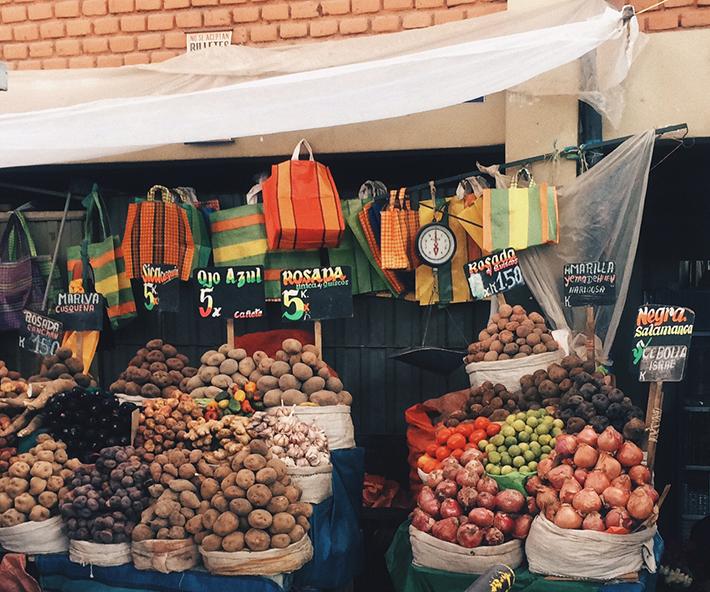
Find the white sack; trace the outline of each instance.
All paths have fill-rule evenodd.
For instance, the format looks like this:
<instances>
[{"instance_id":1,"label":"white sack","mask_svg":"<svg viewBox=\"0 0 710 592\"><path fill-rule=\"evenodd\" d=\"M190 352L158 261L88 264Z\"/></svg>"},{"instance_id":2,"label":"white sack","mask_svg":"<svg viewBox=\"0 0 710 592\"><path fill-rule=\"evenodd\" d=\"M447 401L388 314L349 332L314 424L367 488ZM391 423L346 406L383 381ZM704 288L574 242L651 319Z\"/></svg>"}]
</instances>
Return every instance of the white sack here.
<instances>
[{"instance_id":1,"label":"white sack","mask_svg":"<svg viewBox=\"0 0 710 592\"><path fill-rule=\"evenodd\" d=\"M86 541L74 540L70 540L69 547L69 557L70 561L84 565L93 565L103 567L119 566L128 563L132 562L131 548L130 544L126 543L112 544L102 544Z\"/></svg>"},{"instance_id":2,"label":"white sack","mask_svg":"<svg viewBox=\"0 0 710 592\"><path fill-rule=\"evenodd\" d=\"M510 393L520 390L519 380L522 376L533 373L539 369L546 370L548 366L561 360L565 354L561 348L556 351L540 354L536 354L521 358L498 361L482 362L473 362L466 365L466 372L468 373L471 387L478 387L488 380L494 384L503 384Z\"/></svg>"},{"instance_id":3,"label":"white sack","mask_svg":"<svg viewBox=\"0 0 710 592\"><path fill-rule=\"evenodd\" d=\"M625 304L637 248L644 206L649 170L656 136L654 130L650 130L626 141L592 168L578 177L571 183L558 189L560 244L530 248L517 252L525 281L551 324L557 328L570 328L582 331L585 326L585 307L564 308L563 264L602 260L610 260L616 262L616 305L597 307L596 334L603 340L603 349L598 357L600 361L608 359Z\"/></svg>"},{"instance_id":4,"label":"white sack","mask_svg":"<svg viewBox=\"0 0 710 592\"><path fill-rule=\"evenodd\" d=\"M639 532L626 535L619 535L593 531L563 529L556 526L542 515L538 515L533 521L525 544L525 548L530 571L534 573L579 579L604 580L612 580L644 568L654 574L656 570L656 563L653 551L653 540L657 527L647 528Z\"/></svg>"},{"instance_id":5,"label":"white sack","mask_svg":"<svg viewBox=\"0 0 710 592\"><path fill-rule=\"evenodd\" d=\"M239 49L254 60L245 71L246 81L210 87L204 80L188 92L181 92L179 82L169 86L174 94L160 94L154 81L137 96L105 95L111 97L57 108L54 101L41 110L9 114L13 97L13 71L6 96L0 98L0 167L69 162L109 156L167 144L215 140L335 126L402 116L447 107L513 87L569 63L613 41L621 55L612 56L622 65L616 79L626 76L639 30L635 18L625 24L620 13L599 0L560 0L559 5L541 10L536 7L432 27L433 33L426 30L328 43L325 48L297 50ZM32 93L55 98L60 90L40 73L32 85ZM298 64L309 51L312 59L299 69L284 63ZM15 101L15 110L22 100L31 105L31 95L24 93ZM85 90L74 78L88 75L62 73L75 81L76 89ZM90 72L102 83L108 75L101 72ZM335 55L318 68L320 57ZM273 56L277 65L274 73L268 68ZM169 65L159 71L170 72ZM367 51L369 45L379 49Z\"/></svg>"},{"instance_id":6,"label":"white sack","mask_svg":"<svg viewBox=\"0 0 710 592\"><path fill-rule=\"evenodd\" d=\"M523 545L521 540L514 540L495 546L482 546L470 549L459 545L440 540L415 528L410 525L409 530L414 565L455 573L481 574L490 568L501 563L513 569L519 567L523 559Z\"/></svg>"},{"instance_id":7,"label":"white sack","mask_svg":"<svg viewBox=\"0 0 710 592\"><path fill-rule=\"evenodd\" d=\"M41 522L26 522L12 527L0 528L0 547L5 551L34 555L56 553L65 553L69 546L69 541L62 531L62 520L60 516L56 516Z\"/></svg>"},{"instance_id":8,"label":"white sack","mask_svg":"<svg viewBox=\"0 0 710 592\"><path fill-rule=\"evenodd\" d=\"M197 565L199 558L197 547L192 538L182 540L150 539L131 543L131 553L134 566L139 570L153 570L162 573L180 572L190 570Z\"/></svg>"},{"instance_id":9,"label":"white sack","mask_svg":"<svg viewBox=\"0 0 710 592\"><path fill-rule=\"evenodd\" d=\"M334 405L320 407L296 406L293 413L299 421L309 424L315 423L319 428L323 430L327 438L329 450L350 449L355 447L354 428L351 415L351 407L347 405Z\"/></svg>"},{"instance_id":10,"label":"white sack","mask_svg":"<svg viewBox=\"0 0 710 592\"><path fill-rule=\"evenodd\" d=\"M230 552L217 551L209 552L199 548L205 566L210 573L229 576L274 576L295 571L310 561L313 555L313 549L309 536L304 536L301 540L283 549L270 549L266 551L254 552L250 551Z\"/></svg>"},{"instance_id":11,"label":"white sack","mask_svg":"<svg viewBox=\"0 0 710 592\"><path fill-rule=\"evenodd\" d=\"M293 484L298 486L302 490L301 501L316 504L320 503L333 495L332 482L332 473L333 469L332 464L330 464L313 467L287 467L287 473L290 477Z\"/></svg>"}]
</instances>

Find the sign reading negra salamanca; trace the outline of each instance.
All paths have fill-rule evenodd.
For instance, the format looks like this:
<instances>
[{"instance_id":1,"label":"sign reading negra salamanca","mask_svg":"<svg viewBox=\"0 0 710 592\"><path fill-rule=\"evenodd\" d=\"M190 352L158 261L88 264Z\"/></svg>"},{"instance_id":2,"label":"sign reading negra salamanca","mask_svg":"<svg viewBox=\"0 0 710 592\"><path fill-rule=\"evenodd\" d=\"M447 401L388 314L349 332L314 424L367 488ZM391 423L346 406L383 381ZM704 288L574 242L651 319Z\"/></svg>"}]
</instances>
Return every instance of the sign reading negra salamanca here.
<instances>
[{"instance_id":1,"label":"sign reading negra salamanca","mask_svg":"<svg viewBox=\"0 0 710 592\"><path fill-rule=\"evenodd\" d=\"M652 304L648 304L639 308L634 336L633 365L637 368L640 382L680 382L683 377L692 336L695 314L692 310L684 307Z\"/></svg>"},{"instance_id":2,"label":"sign reading negra salamanca","mask_svg":"<svg viewBox=\"0 0 710 592\"><path fill-rule=\"evenodd\" d=\"M291 321L311 321L353 317L351 275L351 268L347 266L335 266L335 267L286 270L281 271L281 288L282 318Z\"/></svg>"},{"instance_id":3,"label":"sign reading negra salamanca","mask_svg":"<svg viewBox=\"0 0 710 592\"><path fill-rule=\"evenodd\" d=\"M198 292L197 299L199 304L198 311L201 318L251 319L264 317L265 297L264 271L262 266L231 266L229 267L213 267L197 269L193 275Z\"/></svg>"},{"instance_id":4,"label":"sign reading negra salamanca","mask_svg":"<svg viewBox=\"0 0 710 592\"><path fill-rule=\"evenodd\" d=\"M64 330L61 322L57 320L29 310L23 310L23 315L19 329L19 347L43 356L54 355L60 346Z\"/></svg>"},{"instance_id":5,"label":"sign reading negra salamanca","mask_svg":"<svg viewBox=\"0 0 710 592\"><path fill-rule=\"evenodd\" d=\"M100 294L95 292L77 293L62 293L57 294L57 302L54 311L66 330L85 331L100 331L103 327L104 297Z\"/></svg>"},{"instance_id":6,"label":"sign reading negra salamanca","mask_svg":"<svg viewBox=\"0 0 710 592\"><path fill-rule=\"evenodd\" d=\"M470 291L474 299L485 299L500 293L506 292L518 286L525 285L515 249L509 248L483 258L467 263L464 267L464 273L467 274Z\"/></svg>"},{"instance_id":7,"label":"sign reading negra salamanca","mask_svg":"<svg viewBox=\"0 0 710 592\"><path fill-rule=\"evenodd\" d=\"M614 303L616 299L616 292L615 288L616 280L615 264L612 260L591 262L566 264L563 271L564 285L564 302L566 307L601 305L609 305Z\"/></svg>"}]
</instances>

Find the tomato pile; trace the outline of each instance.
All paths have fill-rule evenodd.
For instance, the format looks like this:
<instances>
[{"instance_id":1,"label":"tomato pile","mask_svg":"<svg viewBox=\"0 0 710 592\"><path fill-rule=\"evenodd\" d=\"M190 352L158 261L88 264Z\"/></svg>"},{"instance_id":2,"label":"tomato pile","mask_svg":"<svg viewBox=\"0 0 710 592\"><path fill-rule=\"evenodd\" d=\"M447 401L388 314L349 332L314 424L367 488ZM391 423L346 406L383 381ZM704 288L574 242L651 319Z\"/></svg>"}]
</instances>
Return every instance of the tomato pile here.
<instances>
[{"instance_id":1,"label":"tomato pile","mask_svg":"<svg viewBox=\"0 0 710 592\"><path fill-rule=\"evenodd\" d=\"M417 465L424 473L428 473L441 467L441 463L447 458L452 457L459 460L466 449L477 448L480 442L496 435L501 431L501 425L491 421L485 417L479 417L470 422L464 422L453 428L446 427L442 425L437 428L435 435L436 442L427 447L425 453L417 460Z\"/></svg>"}]
</instances>

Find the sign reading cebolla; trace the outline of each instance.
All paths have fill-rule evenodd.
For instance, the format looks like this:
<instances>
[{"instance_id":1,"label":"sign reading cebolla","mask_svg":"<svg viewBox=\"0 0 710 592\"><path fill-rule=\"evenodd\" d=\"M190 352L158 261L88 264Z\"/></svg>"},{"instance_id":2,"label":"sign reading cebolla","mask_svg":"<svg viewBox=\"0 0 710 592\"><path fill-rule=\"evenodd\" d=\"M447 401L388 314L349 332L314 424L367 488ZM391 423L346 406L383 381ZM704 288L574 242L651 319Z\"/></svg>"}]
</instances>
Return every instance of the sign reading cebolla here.
<instances>
[{"instance_id":1,"label":"sign reading cebolla","mask_svg":"<svg viewBox=\"0 0 710 592\"><path fill-rule=\"evenodd\" d=\"M54 308L54 312L66 330L83 331L100 331L103 327L104 297L100 294L95 292L77 293L62 293L57 294L57 303Z\"/></svg>"},{"instance_id":2,"label":"sign reading cebolla","mask_svg":"<svg viewBox=\"0 0 710 592\"><path fill-rule=\"evenodd\" d=\"M281 270L281 288L282 318L289 321L311 321L340 318L348 318L353 316L351 270L350 266L335 266L331 267L287 270Z\"/></svg>"},{"instance_id":3,"label":"sign reading cebolla","mask_svg":"<svg viewBox=\"0 0 710 592\"><path fill-rule=\"evenodd\" d=\"M23 310L23 315L19 329L19 347L43 356L54 355L60 346L64 330L62 323L57 320L29 310Z\"/></svg>"},{"instance_id":4,"label":"sign reading cebolla","mask_svg":"<svg viewBox=\"0 0 710 592\"><path fill-rule=\"evenodd\" d=\"M177 267L173 265L163 265L143 264L141 271L141 277L143 284L144 308L149 311L170 312L177 312L179 309L179 273Z\"/></svg>"},{"instance_id":5,"label":"sign reading cebolla","mask_svg":"<svg viewBox=\"0 0 710 592\"><path fill-rule=\"evenodd\" d=\"M605 305L615 304L616 296L616 276L615 263L611 261L596 261L592 262L565 264L563 271L564 293L564 303L566 307Z\"/></svg>"},{"instance_id":6,"label":"sign reading cebolla","mask_svg":"<svg viewBox=\"0 0 710 592\"><path fill-rule=\"evenodd\" d=\"M195 270L193 276L197 292L198 312L201 318L252 319L264 317L265 297L264 270L262 266L231 266L202 268Z\"/></svg>"},{"instance_id":7,"label":"sign reading cebolla","mask_svg":"<svg viewBox=\"0 0 710 592\"><path fill-rule=\"evenodd\" d=\"M632 361L639 374L639 382L680 382L683 378L692 337L695 315L692 310L684 307L652 304L648 304L639 308L634 335L634 347L632 351Z\"/></svg>"},{"instance_id":8,"label":"sign reading cebolla","mask_svg":"<svg viewBox=\"0 0 710 592\"><path fill-rule=\"evenodd\" d=\"M509 248L483 258L469 262L464 267L464 272L467 276L470 290L474 299L484 299L492 297L496 294L506 292L518 286L525 285L515 249Z\"/></svg>"}]
</instances>

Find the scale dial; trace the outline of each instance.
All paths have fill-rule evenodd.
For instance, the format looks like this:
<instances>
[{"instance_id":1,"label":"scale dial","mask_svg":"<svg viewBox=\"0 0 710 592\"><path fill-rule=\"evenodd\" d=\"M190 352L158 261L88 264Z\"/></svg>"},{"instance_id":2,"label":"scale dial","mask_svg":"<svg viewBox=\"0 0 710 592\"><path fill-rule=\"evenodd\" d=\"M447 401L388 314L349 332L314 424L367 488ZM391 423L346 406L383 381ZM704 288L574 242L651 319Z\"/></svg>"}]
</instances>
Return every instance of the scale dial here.
<instances>
[{"instance_id":1,"label":"scale dial","mask_svg":"<svg viewBox=\"0 0 710 592\"><path fill-rule=\"evenodd\" d=\"M456 240L455 236L449 227L437 222L433 222L424 226L418 231L416 245L419 256L424 263L432 267L438 267L447 263L453 258L456 250Z\"/></svg>"}]
</instances>

